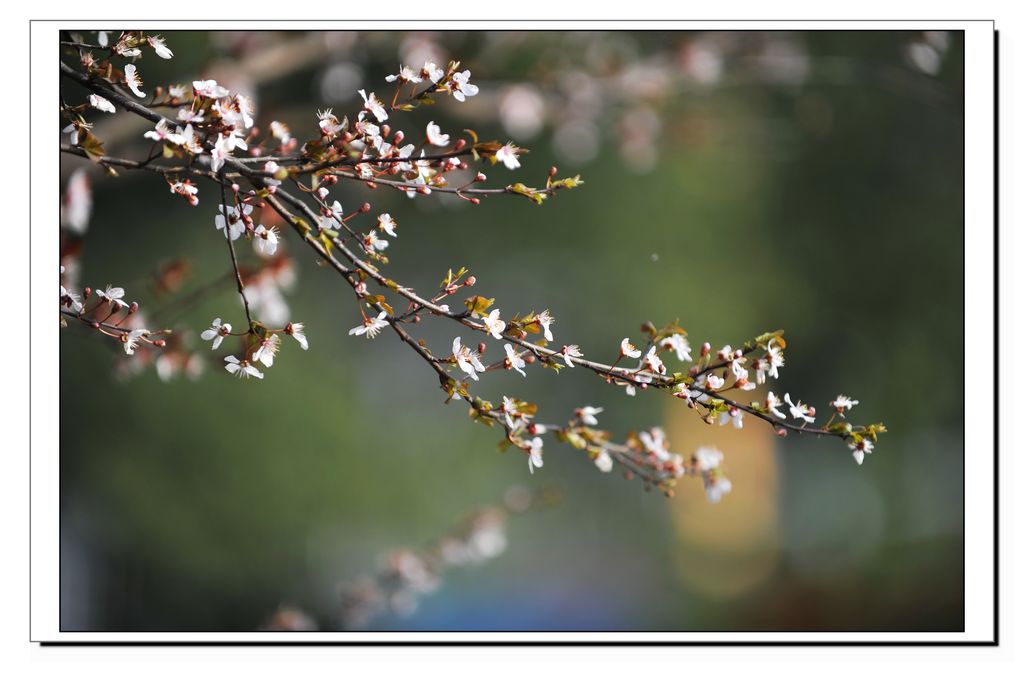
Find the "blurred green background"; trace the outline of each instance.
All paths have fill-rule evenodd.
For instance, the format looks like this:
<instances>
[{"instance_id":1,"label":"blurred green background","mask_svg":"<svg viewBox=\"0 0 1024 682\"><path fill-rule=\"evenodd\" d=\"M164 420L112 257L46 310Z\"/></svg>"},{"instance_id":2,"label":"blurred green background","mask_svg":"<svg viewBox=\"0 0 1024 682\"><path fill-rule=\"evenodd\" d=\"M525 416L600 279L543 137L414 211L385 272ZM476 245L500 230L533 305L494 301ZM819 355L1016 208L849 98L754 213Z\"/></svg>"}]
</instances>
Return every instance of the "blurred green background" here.
<instances>
[{"instance_id":1,"label":"blurred green background","mask_svg":"<svg viewBox=\"0 0 1024 682\"><path fill-rule=\"evenodd\" d=\"M496 451L501 432L469 423L463 404L444 405L434 373L388 333L371 342L346 334L359 320L350 292L286 231L283 246L294 257L298 283L287 298L293 320L305 322L311 346L304 354L289 338L263 381L238 382L220 368L231 342L210 356L202 379L161 381L152 369L119 379L120 348L77 327L61 332L61 620L68 630L249 630L285 603L304 609L325 629L338 627L338 586L376 568L378 556L397 547L419 547L439 536L468 510L498 501L510 485L556 484L564 493L560 506L510 519L506 553L483 565L452 570L412 615L382 614L367 629L514 630L962 630L963 594L963 67L961 34L874 32L720 32L165 33L175 58L167 63L148 54L138 65L147 87L205 76L255 96L258 124L285 120L301 142L315 135L317 107L354 114L360 86L391 97L383 76L428 57L460 59L482 91L463 106L449 99L392 120L415 143L430 119L452 134L464 128L530 148L519 171L488 169L491 184L542 184L550 164L587 182L538 208L517 197L489 198L480 206L338 184L334 194L349 211L365 200L399 220L399 237L389 251L391 277L430 292L449 267L468 266L504 314L551 309L556 342L578 342L589 358L612 361L622 336L638 336L640 323L681 321L693 343L736 344L765 330L785 328L789 346L779 386L822 410L839 391L860 399L853 421L884 421L891 431L859 468L840 442L778 438L753 419L742 432L705 425L680 403L658 393L632 398L580 371L484 376L477 390L498 401L504 393L539 402L543 419L562 422L580 404L603 405L602 426L619 434L664 423L678 452L702 443L720 445L735 490L718 505L708 505L697 482L684 481L672 501L597 470L575 451L548 440L544 468L531 477L521 453ZM149 315L189 290L224 274L229 263L214 224L215 186L201 182L197 209L171 195L158 175L107 177L91 168L95 204L81 255L80 286L122 285ZM173 324L203 330L216 315L238 324L243 319L230 281L174 319L149 319L150 328ZM130 115L89 113L110 154L143 158L148 148ZM180 293L160 298L149 283L158 262L188 257L191 273ZM445 322L427 319L417 332L441 353L458 331ZM65 156L63 178L85 162ZM64 83L64 98L81 102L82 92ZM256 263L252 249L240 242L243 262Z\"/></svg>"}]
</instances>

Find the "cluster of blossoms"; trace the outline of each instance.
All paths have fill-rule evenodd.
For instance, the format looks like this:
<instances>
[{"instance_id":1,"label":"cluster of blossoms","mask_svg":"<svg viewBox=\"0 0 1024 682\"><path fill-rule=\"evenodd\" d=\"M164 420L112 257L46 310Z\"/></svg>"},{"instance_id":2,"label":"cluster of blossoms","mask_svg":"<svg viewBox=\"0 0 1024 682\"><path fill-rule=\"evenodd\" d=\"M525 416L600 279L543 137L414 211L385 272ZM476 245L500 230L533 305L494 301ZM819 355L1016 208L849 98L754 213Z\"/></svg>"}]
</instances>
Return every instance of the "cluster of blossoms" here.
<instances>
[{"instance_id":1,"label":"cluster of blossoms","mask_svg":"<svg viewBox=\"0 0 1024 682\"><path fill-rule=\"evenodd\" d=\"M422 549L405 548L393 550L381 558L376 572L354 580L342 589L340 616L340 625L345 629L362 627L381 613L389 611L401 615L408 615L415 611L420 600L441 587L445 572L451 568L480 565L499 557L508 547L506 526L510 518L531 511L540 510L557 503L557 495L550 490L531 491L516 486L506 492L500 504L479 509L469 514L454 528Z\"/></svg>"},{"instance_id":2,"label":"cluster of blossoms","mask_svg":"<svg viewBox=\"0 0 1024 682\"><path fill-rule=\"evenodd\" d=\"M253 205L244 201L236 205L232 206L219 205L214 221L215 228L223 234L229 241L235 241L244 236L251 241L255 252L261 257L270 258L277 253L280 240L280 233L276 226L267 227L262 224L256 225L251 217Z\"/></svg>"},{"instance_id":3,"label":"cluster of blossoms","mask_svg":"<svg viewBox=\"0 0 1024 682\"><path fill-rule=\"evenodd\" d=\"M277 354L281 346L281 334L291 337L297 342L302 350L308 350L309 346L303 323L293 322L280 329L271 329L254 322L245 332L233 332L231 324L215 318L207 329L201 333L201 338L212 344L212 350L217 350L226 337L237 336L245 337L246 348L241 358L231 355L224 357L225 368L228 372L241 378L264 378L264 373L259 367L269 368L273 366Z\"/></svg>"},{"instance_id":4,"label":"cluster of blossoms","mask_svg":"<svg viewBox=\"0 0 1024 682\"><path fill-rule=\"evenodd\" d=\"M716 503L731 490L731 482L725 477L722 467L723 455L715 448L701 447L689 459L672 452L664 431L659 426L630 435L624 443L611 442L609 432L598 429L598 415L604 411L603 407L585 406L575 409L573 418L565 425L543 424L535 421L537 405L504 396L498 412L503 419L508 441L526 453L530 472L543 466L543 434L553 434L558 439L587 454L597 469L603 473L612 473L616 463L620 465L626 478L639 477L648 488L656 488L669 495L673 493L677 480L688 475L702 480L708 500Z\"/></svg>"},{"instance_id":5,"label":"cluster of blossoms","mask_svg":"<svg viewBox=\"0 0 1024 682\"><path fill-rule=\"evenodd\" d=\"M435 95L448 94L461 103L480 91L456 61L443 68L428 62L418 70L404 65L386 81L397 84L389 105L373 91L358 90L363 105L352 119L327 109L316 112L318 135L300 147L285 123L271 121L269 137L261 137L251 100L207 79L155 90L154 104L178 110L174 124L107 85L122 84L141 98L141 79L133 63L117 71L108 59L100 62L78 48L86 77L65 66L62 72L95 94L88 105L105 112L123 106L152 120L156 127L145 134L164 158L189 158L188 165L163 172L173 192L196 206L199 192L188 175L217 183L222 199L213 223L227 245L248 325L242 332L217 318L201 336L215 351L229 335L244 338L244 352L224 358L226 371L239 376L261 378L273 364L284 334L307 346L301 323L290 323L280 292L284 259L279 228L257 222L255 208L273 210L316 255L320 262L333 268L353 288L361 320L348 334L372 340L388 329L432 366L449 400L465 400L473 419L505 428L505 443L524 452L530 472L543 467L544 434L548 433L589 455L598 469L607 473L617 462L628 476L638 476L649 486L671 493L675 481L686 475L701 477L709 499L716 501L731 489L716 450L702 449L688 459L670 452L662 431L654 428L617 443L596 427L601 408L581 407L566 426L538 424L535 405L506 396L499 407L469 391L482 374L497 370L513 371L526 378L530 364L557 372L564 368L589 371L633 396L650 388L682 399L708 423L743 428L745 416L768 422L781 436L791 432L835 436L848 443L859 463L884 431L883 425L852 426L846 416L857 402L840 395L832 404L833 414L823 427L816 426L816 408L769 390L766 404L741 398L779 376L785 344L781 331L765 334L734 349L729 345L712 354L712 344L704 342L696 356L685 331L675 323L660 329L649 323L642 326L643 344L621 339L611 364L599 363L574 343L555 344L555 317L549 310L504 318L492 299L478 294L465 299L465 310L454 310L449 297L478 281L463 268L447 275L429 299L387 277L382 271L397 243L398 223L390 213L374 213L368 202L347 215L333 192L342 181L373 188L391 188L413 198L443 191L475 205L494 193L520 195L539 205L558 192L581 186L579 177L556 179L557 169L551 168L541 189L518 182L499 188L477 187L488 177L471 169L471 162L486 161L516 171L526 150L511 142L483 141L467 129L470 141L444 132L441 125L430 120L419 144L393 125L396 113L435 103ZM488 363L486 342L464 342L465 332L453 338L451 355L435 355L424 342L415 340L405 328L421 323L426 315L445 319L500 343L500 357ZM119 161L106 156L78 108L67 107L73 150L109 168ZM234 243L245 235L272 276L252 277L238 264ZM123 33L109 52L122 58L138 58L134 51L144 44L165 51L142 33ZM282 154L298 150L299 156L258 156L275 147ZM396 312L396 295L406 307ZM672 370L667 363L687 363Z\"/></svg>"},{"instance_id":6,"label":"cluster of blossoms","mask_svg":"<svg viewBox=\"0 0 1024 682\"><path fill-rule=\"evenodd\" d=\"M103 335L117 340L122 346L124 353L131 357L141 345L150 344L156 347L166 346L166 341L157 337L163 332L152 332L144 327L145 323L139 311L139 304L135 302L127 303L124 299L126 294L123 288L110 285L103 289L86 288L81 296L61 282L59 304L61 316L61 325L66 326L69 319L77 321ZM66 268L62 265L60 269L61 276L65 276Z\"/></svg>"}]
</instances>

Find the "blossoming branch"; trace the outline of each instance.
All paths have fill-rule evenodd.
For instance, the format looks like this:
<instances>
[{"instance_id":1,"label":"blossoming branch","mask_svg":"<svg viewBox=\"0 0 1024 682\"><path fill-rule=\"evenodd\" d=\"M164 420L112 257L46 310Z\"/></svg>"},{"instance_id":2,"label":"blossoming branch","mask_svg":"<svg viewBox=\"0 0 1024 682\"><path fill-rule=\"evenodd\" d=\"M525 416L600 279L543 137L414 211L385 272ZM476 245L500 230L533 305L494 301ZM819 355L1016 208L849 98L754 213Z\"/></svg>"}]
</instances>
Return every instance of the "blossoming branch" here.
<instances>
[{"instance_id":1,"label":"blossoming branch","mask_svg":"<svg viewBox=\"0 0 1024 682\"><path fill-rule=\"evenodd\" d=\"M696 351L678 321L661 327L645 322L639 335L595 351L555 339L556 315L549 310L507 317L494 299L475 293L482 280L466 268L448 269L434 293L422 294L388 277L386 267L401 241L401 216L375 212L370 202L346 211L344 185L355 183L421 200L442 192L477 206L497 195L521 196L539 205L560 193L584 185L579 176L562 177L551 167L540 183L489 186L481 166L500 164L517 171L528 151L509 141L481 141L472 129L459 138L431 120L422 134L407 134L395 124L403 113L450 98L457 106L480 91L461 63L404 65L384 80L394 88L389 97L359 89L362 107L350 116L322 108L313 114L320 135L300 145L286 122L274 120L260 128L252 99L209 80L154 86L147 95L137 61L149 50L164 60L174 55L161 37L125 31L114 41L99 34L93 42L73 34L63 43L77 59L78 69L61 62L61 75L90 91L84 103L61 105L68 140L61 152L86 157L107 171L138 170L163 176L170 193L194 207L206 205L207 187L213 187L212 235L224 242L241 305L241 317L218 316L200 336L216 352L228 337L239 341L239 350L222 357L224 370L242 378L262 379L273 366L286 336L304 351L310 346L304 324L288 319L287 307L273 278L257 277L240 265L236 244L249 243L256 258L268 263L284 258L285 234L253 217L271 209L317 259L333 268L352 290L355 319L349 335L371 341L388 330L432 368L448 401L465 401L472 419L504 430L503 446L521 450L531 473L542 467L546 434L585 453L601 473L619 466L627 478L639 477L646 486L671 495L679 478L698 478L710 500L715 502L731 489L719 450L703 447L688 456L673 453L662 429L637 430L619 441L597 427L602 408L582 405L563 423L544 423L538 405L509 395L491 401L471 388L492 372L512 371L525 378L536 369L585 371L633 396L654 390L675 397L707 423L743 429L745 418L764 422L780 436L794 433L837 438L845 443L859 465L885 431L883 424L855 425L848 418L858 401L839 394L826 417L788 392L769 390L764 402L743 397L779 378L787 345L782 330L765 333L735 347L702 343ZM119 311L137 312L138 304L124 304L120 289L97 290L92 308L88 289L84 301L61 283L61 314L120 341L129 355L141 344L164 348L163 333L119 326ZM147 120L153 128L142 135L152 146L145 160L109 156L88 118L121 110ZM435 351L409 331L431 319L459 326L450 347Z\"/></svg>"}]
</instances>

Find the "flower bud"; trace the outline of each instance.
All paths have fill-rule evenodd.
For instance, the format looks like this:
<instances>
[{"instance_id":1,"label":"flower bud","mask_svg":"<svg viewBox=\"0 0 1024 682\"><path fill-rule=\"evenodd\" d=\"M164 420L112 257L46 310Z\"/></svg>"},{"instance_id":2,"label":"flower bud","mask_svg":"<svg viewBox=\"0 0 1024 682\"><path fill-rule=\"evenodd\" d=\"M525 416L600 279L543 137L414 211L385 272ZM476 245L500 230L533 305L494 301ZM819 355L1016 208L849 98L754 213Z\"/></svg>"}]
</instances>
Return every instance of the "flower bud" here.
<instances>
[{"instance_id":1,"label":"flower bud","mask_svg":"<svg viewBox=\"0 0 1024 682\"><path fill-rule=\"evenodd\" d=\"M400 130L395 133L393 143L395 145L400 145L403 140L404 140L405 136L403 131Z\"/></svg>"},{"instance_id":2,"label":"flower bud","mask_svg":"<svg viewBox=\"0 0 1024 682\"><path fill-rule=\"evenodd\" d=\"M479 205L481 200L477 197L473 197L469 199L470 203L471 203L475 205Z\"/></svg>"},{"instance_id":3,"label":"flower bud","mask_svg":"<svg viewBox=\"0 0 1024 682\"><path fill-rule=\"evenodd\" d=\"M130 305L129 308L129 315L134 314L138 311L139 307L138 303L133 301Z\"/></svg>"},{"instance_id":4,"label":"flower bud","mask_svg":"<svg viewBox=\"0 0 1024 682\"><path fill-rule=\"evenodd\" d=\"M454 151L459 151L463 149L467 144L465 139L460 138L455 142L454 147Z\"/></svg>"},{"instance_id":5,"label":"flower bud","mask_svg":"<svg viewBox=\"0 0 1024 682\"><path fill-rule=\"evenodd\" d=\"M535 363L536 362L536 358L537 357L532 354L525 356L524 360L526 364L531 365Z\"/></svg>"},{"instance_id":6,"label":"flower bud","mask_svg":"<svg viewBox=\"0 0 1024 682\"><path fill-rule=\"evenodd\" d=\"M487 177L486 176L483 172L477 172L476 176L475 177L474 182L482 182L486 181Z\"/></svg>"},{"instance_id":7,"label":"flower bud","mask_svg":"<svg viewBox=\"0 0 1024 682\"><path fill-rule=\"evenodd\" d=\"M556 166L552 166L549 170L549 176L553 177L554 176L556 175L558 171Z\"/></svg>"},{"instance_id":8,"label":"flower bud","mask_svg":"<svg viewBox=\"0 0 1024 682\"><path fill-rule=\"evenodd\" d=\"M92 292L92 291L91 287L86 287L84 290L83 295L83 299L88 299Z\"/></svg>"},{"instance_id":9,"label":"flower bud","mask_svg":"<svg viewBox=\"0 0 1024 682\"><path fill-rule=\"evenodd\" d=\"M484 342L480 342L477 348L477 352L481 355L485 353L487 347L485 343Z\"/></svg>"},{"instance_id":10,"label":"flower bud","mask_svg":"<svg viewBox=\"0 0 1024 682\"><path fill-rule=\"evenodd\" d=\"M388 124L383 124L381 127L381 133L384 138L390 137L391 132L391 126Z\"/></svg>"},{"instance_id":11,"label":"flower bud","mask_svg":"<svg viewBox=\"0 0 1024 682\"><path fill-rule=\"evenodd\" d=\"M776 430L776 434L780 437L786 437L788 433L788 431L784 428L780 427Z\"/></svg>"},{"instance_id":12,"label":"flower bud","mask_svg":"<svg viewBox=\"0 0 1024 682\"><path fill-rule=\"evenodd\" d=\"M157 347L162 348L166 347L166 340L162 339L158 339L158 340L153 341L153 345Z\"/></svg>"},{"instance_id":13,"label":"flower bud","mask_svg":"<svg viewBox=\"0 0 1024 682\"><path fill-rule=\"evenodd\" d=\"M711 350L711 346L709 342L705 342L701 348L701 357L705 357L709 354Z\"/></svg>"},{"instance_id":14,"label":"flower bud","mask_svg":"<svg viewBox=\"0 0 1024 682\"><path fill-rule=\"evenodd\" d=\"M240 188L238 184L236 183L232 183L231 188L232 192L236 194L239 192Z\"/></svg>"},{"instance_id":15,"label":"flower bud","mask_svg":"<svg viewBox=\"0 0 1024 682\"><path fill-rule=\"evenodd\" d=\"M371 209L371 205L369 202L365 202L365 203L361 205L360 210L361 213L366 213L370 211Z\"/></svg>"},{"instance_id":16,"label":"flower bud","mask_svg":"<svg viewBox=\"0 0 1024 682\"><path fill-rule=\"evenodd\" d=\"M477 281L476 277L471 275L467 278L466 279L464 283L465 285L471 287L475 285Z\"/></svg>"}]
</instances>

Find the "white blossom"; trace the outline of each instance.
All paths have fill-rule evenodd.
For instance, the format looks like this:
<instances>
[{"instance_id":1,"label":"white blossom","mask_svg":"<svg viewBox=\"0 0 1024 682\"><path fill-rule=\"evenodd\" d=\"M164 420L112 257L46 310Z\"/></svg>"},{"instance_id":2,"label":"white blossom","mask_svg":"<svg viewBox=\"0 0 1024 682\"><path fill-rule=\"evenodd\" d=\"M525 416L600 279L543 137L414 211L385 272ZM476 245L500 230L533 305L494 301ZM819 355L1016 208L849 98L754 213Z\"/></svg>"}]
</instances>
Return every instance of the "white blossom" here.
<instances>
[{"instance_id":1,"label":"white blossom","mask_svg":"<svg viewBox=\"0 0 1024 682\"><path fill-rule=\"evenodd\" d=\"M540 437L534 437L532 440L528 441L529 455L528 465L531 475L534 469L543 467L543 461L542 452L543 442Z\"/></svg>"},{"instance_id":2,"label":"white blossom","mask_svg":"<svg viewBox=\"0 0 1024 682\"><path fill-rule=\"evenodd\" d=\"M144 133L144 138L152 140L156 142L168 142L175 145L182 145L185 141L184 137L179 133L172 132L169 124L166 119L162 119L155 125L155 129Z\"/></svg>"},{"instance_id":3,"label":"white blossom","mask_svg":"<svg viewBox=\"0 0 1024 682\"><path fill-rule=\"evenodd\" d=\"M390 322L385 319L387 315L386 311L381 311L376 318L365 318L362 324L349 330L349 335L361 335L365 334L368 339L372 339L376 337L384 327L390 326Z\"/></svg>"},{"instance_id":4,"label":"white blossom","mask_svg":"<svg viewBox=\"0 0 1024 682\"><path fill-rule=\"evenodd\" d=\"M333 113L332 109L329 108L322 111L318 111L316 115L318 119L318 124L322 134L331 137L336 135L343 130L343 127L337 118Z\"/></svg>"},{"instance_id":5,"label":"white blossom","mask_svg":"<svg viewBox=\"0 0 1024 682\"><path fill-rule=\"evenodd\" d=\"M145 329L136 329L122 335L122 340L125 352L129 356L134 355L135 349L139 344L141 338L151 332Z\"/></svg>"},{"instance_id":6,"label":"white blossom","mask_svg":"<svg viewBox=\"0 0 1024 682\"><path fill-rule=\"evenodd\" d=\"M502 412L504 413L506 423L511 430L515 430L518 426L518 422L515 418L519 413L516 407L515 401L507 396L503 396L502 403Z\"/></svg>"},{"instance_id":7,"label":"white blossom","mask_svg":"<svg viewBox=\"0 0 1024 682\"><path fill-rule=\"evenodd\" d=\"M286 326L285 333L293 337L299 344L303 350L308 350L309 347L307 338L304 332L304 325L301 323L293 322Z\"/></svg>"},{"instance_id":8,"label":"white blossom","mask_svg":"<svg viewBox=\"0 0 1024 682\"><path fill-rule=\"evenodd\" d=\"M583 358L584 356L577 345L574 344L568 345L562 347L561 355L569 368L575 367L572 361L573 358Z\"/></svg>"},{"instance_id":9,"label":"white blossom","mask_svg":"<svg viewBox=\"0 0 1024 682\"><path fill-rule=\"evenodd\" d=\"M59 301L61 306L68 309L77 314L83 310L83 306L79 295L66 288L61 283L60 288L60 297ZM60 266L62 275L64 271L64 266Z\"/></svg>"},{"instance_id":10,"label":"white blossom","mask_svg":"<svg viewBox=\"0 0 1024 682\"><path fill-rule=\"evenodd\" d=\"M526 363L521 357L521 353L515 351L511 344L506 343L504 346L507 358L506 362L509 367L510 368L518 372L525 378L526 374L524 370Z\"/></svg>"},{"instance_id":11,"label":"white blossom","mask_svg":"<svg viewBox=\"0 0 1024 682\"><path fill-rule=\"evenodd\" d=\"M482 318L481 320L488 333L495 339L502 339L502 333L506 327L506 323L500 319L500 309L496 308Z\"/></svg>"},{"instance_id":12,"label":"white blossom","mask_svg":"<svg viewBox=\"0 0 1024 682\"><path fill-rule=\"evenodd\" d=\"M212 99L219 99L227 96L230 93L227 89L219 85L216 80L202 80L192 81L193 89L195 94L204 97Z\"/></svg>"},{"instance_id":13,"label":"white blossom","mask_svg":"<svg viewBox=\"0 0 1024 682\"><path fill-rule=\"evenodd\" d=\"M270 128L273 136L280 141L281 145L286 145L290 142L292 138L289 127L283 123L275 120L270 122Z\"/></svg>"},{"instance_id":14,"label":"white blossom","mask_svg":"<svg viewBox=\"0 0 1024 682\"><path fill-rule=\"evenodd\" d=\"M703 379L706 379L702 382L698 382L701 387L706 386L712 390L716 390L721 389L725 383L725 379L712 373L708 373Z\"/></svg>"},{"instance_id":15,"label":"white blossom","mask_svg":"<svg viewBox=\"0 0 1024 682\"><path fill-rule=\"evenodd\" d=\"M203 111L194 112L193 110L182 108L178 110L178 121L185 123L203 123L206 119L203 115Z\"/></svg>"},{"instance_id":16,"label":"white blossom","mask_svg":"<svg viewBox=\"0 0 1024 682\"><path fill-rule=\"evenodd\" d=\"M841 394L829 404L838 412L843 414L845 410L852 409L855 405L859 404L859 400L854 400L847 396Z\"/></svg>"},{"instance_id":17,"label":"white blossom","mask_svg":"<svg viewBox=\"0 0 1024 682\"><path fill-rule=\"evenodd\" d=\"M180 145L190 153L196 155L201 154L203 150L198 134L194 130L192 124L188 123L183 130L180 126L176 126L176 135L181 138Z\"/></svg>"},{"instance_id":18,"label":"white blossom","mask_svg":"<svg viewBox=\"0 0 1024 682\"><path fill-rule=\"evenodd\" d=\"M277 334L273 334L263 339L262 339L259 345L252 355L253 362L261 362L264 366L269 368L273 365L275 357L280 347L280 339Z\"/></svg>"},{"instance_id":19,"label":"white blossom","mask_svg":"<svg viewBox=\"0 0 1024 682\"><path fill-rule=\"evenodd\" d=\"M768 376L777 379L779 378L778 369L784 365L784 357L781 349L772 345L772 341L769 341L767 348L767 359L769 364L768 371ZM758 382L763 384L763 379L759 378Z\"/></svg>"},{"instance_id":20,"label":"white blossom","mask_svg":"<svg viewBox=\"0 0 1024 682\"><path fill-rule=\"evenodd\" d=\"M601 407L585 406L576 410L576 414L584 425L591 426L596 426L598 423L596 416L605 410Z\"/></svg>"},{"instance_id":21,"label":"white blossom","mask_svg":"<svg viewBox=\"0 0 1024 682\"><path fill-rule=\"evenodd\" d=\"M512 170L518 169L521 165L518 159L520 149L509 141L495 152L495 160L504 164L507 169Z\"/></svg>"},{"instance_id":22,"label":"white blossom","mask_svg":"<svg viewBox=\"0 0 1024 682\"><path fill-rule=\"evenodd\" d=\"M771 391L769 391L767 396L766 407L771 413L780 419L786 419L785 415L778 408L784 403Z\"/></svg>"},{"instance_id":23,"label":"white blossom","mask_svg":"<svg viewBox=\"0 0 1024 682\"><path fill-rule=\"evenodd\" d=\"M87 171L84 167L75 170L70 177L60 207L60 221L62 226L79 235L86 233L92 208L92 195Z\"/></svg>"},{"instance_id":24,"label":"white blossom","mask_svg":"<svg viewBox=\"0 0 1024 682\"><path fill-rule=\"evenodd\" d=\"M254 377L260 379L264 378L264 374L257 368L251 364L246 360L240 360L231 354L225 358L225 370L242 378Z\"/></svg>"},{"instance_id":25,"label":"white blossom","mask_svg":"<svg viewBox=\"0 0 1024 682\"><path fill-rule=\"evenodd\" d=\"M705 490L707 498L711 503L718 503L725 494L729 493L732 489L732 485L730 480L721 475L715 475L705 480Z\"/></svg>"},{"instance_id":26,"label":"white blossom","mask_svg":"<svg viewBox=\"0 0 1024 682\"><path fill-rule=\"evenodd\" d=\"M173 52L167 47L163 38L159 36L148 36L147 40L150 45L158 56L164 59L171 59L173 56Z\"/></svg>"},{"instance_id":27,"label":"white blossom","mask_svg":"<svg viewBox=\"0 0 1024 682\"><path fill-rule=\"evenodd\" d=\"M385 80L388 82L394 82L397 80L403 83L420 83L423 78L409 66L401 65L397 74L385 76Z\"/></svg>"},{"instance_id":28,"label":"white blossom","mask_svg":"<svg viewBox=\"0 0 1024 682\"><path fill-rule=\"evenodd\" d=\"M554 323L555 319L548 310L544 310L543 312L536 316L536 320L542 326L544 337L548 342L553 342L553 335L550 328L553 323Z\"/></svg>"},{"instance_id":29,"label":"white blossom","mask_svg":"<svg viewBox=\"0 0 1024 682\"><path fill-rule=\"evenodd\" d=\"M737 429L741 429L743 426L743 411L734 406L721 413L719 424L722 426L726 425L730 423Z\"/></svg>"},{"instance_id":30,"label":"white blossom","mask_svg":"<svg viewBox=\"0 0 1024 682\"><path fill-rule=\"evenodd\" d=\"M439 82L445 75L445 70L438 67L433 62L427 61L421 71L421 75L435 84Z\"/></svg>"},{"instance_id":31,"label":"white blossom","mask_svg":"<svg viewBox=\"0 0 1024 682\"><path fill-rule=\"evenodd\" d=\"M141 89L142 81L137 72L137 67L133 64L125 64L124 69L125 83L135 96L143 99L146 95Z\"/></svg>"},{"instance_id":32,"label":"white blossom","mask_svg":"<svg viewBox=\"0 0 1024 682\"><path fill-rule=\"evenodd\" d=\"M718 449L707 446L701 446L695 451L694 456L698 469L702 472L708 472L720 467L724 457L722 453Z\"/></svg>"},{"instance_id":33,"label":"white blossom","mask_svg":"<svg viewBox=\"0 0 1024 682\"><path fill-rule=\"evenodd\" d=\"M610 454L606 450L602 449L594 460L595 465L602 473L608 473L612 471L613 465L613 460Z\"/></svg>"},{"instance_id":34,"label":"white blossom","mask_svg":"<svg viewBox=\"0 0 1024 682\"><path fill-rule=\"evenodd\" d=\"M215 318L212 322L210 327L201 333L201 338L205 341L212 341L212 350L216 350L221 344L226 337L231 334L232 326L228 323L222 323L221 318Z\"/></svg>"},{"instance_id":35,"label":"white blossom","mask_svg":"<svg viewBox=\"0 0 1024 682\"><path fill-rule=\"evenodd\" d=\"M388 120L388 114L383 104L372 91L368 96L363 89L358 91L364 102L364 109L372 113L379 122L383 122Z\"/></svg>"},{"instance_id":36,"label":"white blossom","mask_svg":"<svg viewBox=\"0 0 1024 682\"><path fill-rule=\"evenodd\" d=\"M218 205L218 213L215 217L215 225L216 229L224 233L225 237L233 241L237 240L245 231L245 224L237 208L233 206L225 208L225 205ZM241 207L242 214L247 215L251 214L253 207L248 204L242 204Z\"/></svg>"},{"instance_id":37,"label":"white blossom","mask_svg":"<svg viewBox=\"0 0 1024 682\"><path fill-rule=\"evenodd\" d=\"M397 236L395 229L397 225L396 221L391 217L389 213L383 213L378 216L378 228L395 239Z\"/></svg>"},{"instance_id":38,"label":"white blossom","mask_svg":"<svg viewBox=\"0 0 1024 682\"><path fill-rule=\"evenodd\" d=\"M115 113L116 111L115 107L110 101L103 97L95 94L90 94L88 98L90 106L98 110L109 113Z\"/></svg>"},{"instance_id":39,"label":"white blossom","mask_svg":"<svg viewBox=\"0 0 1024 682\"><path fill-rule=\"evenodd\" d=\"M784 400L788 404L791 415L795 418L802 419L808 423L812 423L816 420L813 414L813 409L799 401L795 405L791 400L788 391L784 396Z\"/></svg>"},{"instance_id":40,"label":"white blossom","mask_svg":"<svg viewBox=\"0 0 1024 682\"><path fill-rule=\"evenodd\" d=\"M863 439L858 442L852 442L848 443L854 458L858 465L862 465L865 454L871 453L874 448L874 443L867 439Z\"/></svg>"},{"instance_id":41,"label":"white blossom","mask_svg":"<svg viewBox=\"0 0 1024 682\"><path fill-rule=\"evenodd\" d=\"M471 73L468 69L462 72L456 72L452 74L449 86L455 99L463 103L467 97L471 97L477 95L479 91L479 87L469 82Z\"/></svg>"},{"instance_id":42,"label":"white blossom","mask_svg":"<svg viewBox=\"0 0 1024 682\"><path fill-rule=\"evenodd\" d=\"M389 241L380 238L377 234L376 230L370 230L363 238L363 246L367 252L372 253L385 250L389 246Z\"/></svg>"},{"instance_id":43,"label":"white blossom","mask_svg":"<svg viewBox=\"0 0 1024 682\"><path fill-rule=\"evenodd\" d=\"M456 362L461 369L474 380L479 380L477 372L481 372L486 371L486 367L480 362L479 354L467 347L461 344L461 337L455 337L452 348Z\"/></svg>"},{"instance_id":44,"label":"white blossom","mask_svg":"<svg viewBox=\"0 0 1024 682\"><path fill-rule=\"evenodd\" d=\"M130 307L123 299L125 292L123 288L119 287L107 286L106 290L98 289L94 292L98 297L106 301L112 305L117 305L123 307Z\"/></svg>"},{"instance_id":45,"label":"white blossom","mask_svg":"<svg viewBox=\"0 0 1024 682\"><path fill-rule=\"evenodd\" d=\"M679 361L693 361L690 354L692 350L687 338L679 333L676 333L661 340L660 345L663 348L675 353Z\"/></svg>"},{"instance_id":46,"label":"white blossom","mask_svg":"<svg viewBox=\"0 0 1024 682\"><path fill-rule=\"evenodd\" d=\"M265 227L261 224L255 228L254 233L253 245L256 252L263 256L271 256L276 253L279 241L279 235L277 227L273 226L269 228Z\"/></svg>"},{"instance_id":47,"label":"white blossom","mask_svg":"<svg viewBox=\"0 0 1024 682\"><path fill-rule=\"evenodd\" d=\"M643 364L657 374L662 375L666 374L667 370L663 362L658 356L656 347L653 346L648 349L646 356L644 357Z\"/></svg>"},{"instance_id":48,"label":"white blossom","mask_svg":"<svg viewBox=\"0 0 1024 682\"><path fill-rule=\"evenodd\" d=\"M441 133L440 127L431 120L426 127L426 138L429 144L434 146L443 147L448 145L450 140L450 135Z\"/></svg>"},{"instance_id":49,"label":"white blossom","mask_svg":"<svg viewBox=\"0 0 1024 682\"><path fill-rule=\"evenodd\" d=\"M659 427L654 427L648 431L640 431L639 438L645 449L650 453L655 455L659 460L664 461L671 459L672 455L667 448L666 433Z\"/></svg>"},{"instance_id":50,"label":"white blossom","mask_svg":"<svg viewBox=\"0 0 1024 682\"><path fill-rule=\"evenodd\" d=\"M625 337L620 343L620 353L622 357L638 358L642 355L641 351L631 344L628 337Z\"/></svg>"},{"instance_id":51,"label":"white blossom","mask_svg":"<svg viewBox=\"0 0 1024 682\"><path fill-rule=\"evenodd\" d=\"M238 137L233 130L226 136L222 133L218 133L217 139L211 152L211 168L214 172L218 172L224 164L226 160L231 157L233 150L237 147L247 150L247 145L243 138Z\"/></svg>"}]
</instances>

